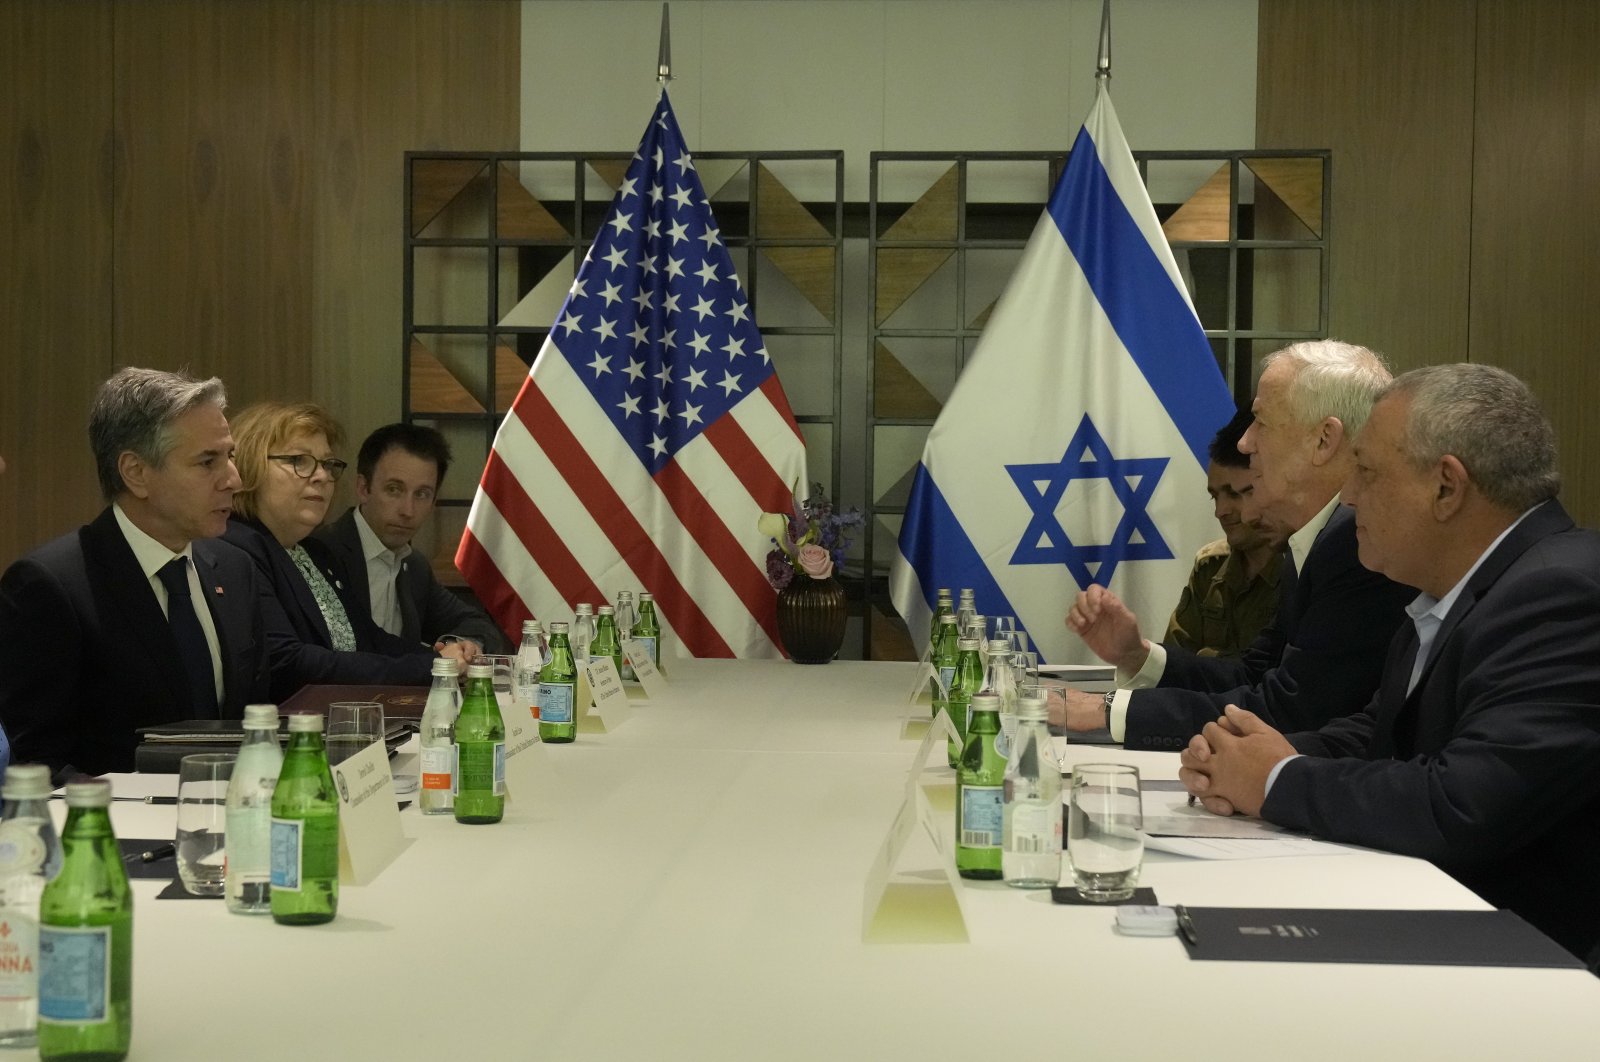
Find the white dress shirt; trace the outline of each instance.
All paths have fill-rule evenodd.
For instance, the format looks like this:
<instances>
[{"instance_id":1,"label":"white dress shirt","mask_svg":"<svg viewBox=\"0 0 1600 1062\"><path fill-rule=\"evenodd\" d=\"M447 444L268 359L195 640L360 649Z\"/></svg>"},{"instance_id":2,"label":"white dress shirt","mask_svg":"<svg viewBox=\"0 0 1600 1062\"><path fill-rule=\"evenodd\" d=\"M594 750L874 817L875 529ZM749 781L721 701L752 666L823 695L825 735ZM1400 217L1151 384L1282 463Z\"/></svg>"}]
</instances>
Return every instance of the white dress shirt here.
<instances>
[{"instance_id":1,"label":"white dress shirt","mask_svg":"<svg viewBox=\"0 0 1600 1062\"><path fill-rule=\"evenodd\" d=\"M403 619L397 596L396 581L412 548L408 542L397 550L389 550L368 525L358 506L354 515L365 561L372 617L375 623L390 634L403 637Z\"/></svg>"},{"instance_id":2,"label":"white dress shirt","mask_svg":"<svg viewBox=\"0 0 1600 1062\"><path fill-rule=\"evenodd\" d=\"M114 516L157 600L164 616L168 614L168 593L158 574L162 568L180 556L188 558L187 570L192 603L212 660L214 687L218 704L222 704L224 697L220 644L209 606L209 597L216 591L202 584L193 555L191 545L187 544L181 552L175 553L136 526L118 505L112 504Z\"/></svg>"},{"instance_id":3,"label":"white dress shirt","mask_svg":"<svg viewBox=\"0 0 1600 1062\"><path fill-rule=\"evenodd\" d=\"M1155 687L1164 673L1167 657L1166 649L1158 642L1151 642L1147 660L1137 673L1130 674L1119 668L1116 675L1118 691L1114 694L1110 712L1109 727L1112 738L1119 742L1124 740L1127 713L1132 691ZM1309 521L1289 537L1288 544L1296 573L1303 571L1306 558L1316 539L1327 525L1340 503L1340 495L1336 493L1330 501Z\"/></svg>"}]
</instances>

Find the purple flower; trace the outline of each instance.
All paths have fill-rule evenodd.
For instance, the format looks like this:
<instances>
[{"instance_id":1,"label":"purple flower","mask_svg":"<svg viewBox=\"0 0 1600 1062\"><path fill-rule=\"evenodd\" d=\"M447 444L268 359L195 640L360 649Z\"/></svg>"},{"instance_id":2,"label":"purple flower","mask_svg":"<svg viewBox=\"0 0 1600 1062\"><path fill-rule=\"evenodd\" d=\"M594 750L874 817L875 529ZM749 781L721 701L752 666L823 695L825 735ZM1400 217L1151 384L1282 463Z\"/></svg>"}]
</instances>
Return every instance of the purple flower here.
<instances>
[{"instance_id":1,"label":"purple flower","mask_svg":"<svg viewBox=\"0 0 1600 1062\"><path fill-rule=\"evenodd\" d=\"M768 552L766 559L766 571L769 582L775 589L780 590L785 589L793 579L795 571L788 558L781 550L776 548Z\"/></svg>"}]
</instances>

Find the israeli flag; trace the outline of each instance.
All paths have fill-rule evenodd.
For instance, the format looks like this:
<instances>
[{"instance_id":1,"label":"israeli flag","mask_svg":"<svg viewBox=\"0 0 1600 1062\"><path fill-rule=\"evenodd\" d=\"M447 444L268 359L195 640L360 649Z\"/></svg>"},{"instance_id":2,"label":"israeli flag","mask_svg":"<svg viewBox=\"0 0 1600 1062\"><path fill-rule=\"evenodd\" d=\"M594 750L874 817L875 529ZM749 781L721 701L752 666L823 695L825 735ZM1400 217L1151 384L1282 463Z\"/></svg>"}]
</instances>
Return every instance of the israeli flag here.
<instances>
[{"instance_id":1,"label":"israeli flag","mask_svg":"<svg viewBox=\"0 0 1600 1062\"><path fill-rule=\"evenodd\" d=\"M1200 547L1220 534L1206 496L1207 446L1235 409L1102 83L1057 187L948 402L930 431L914 480L891 574L891 597L922 649L937 589L972 587L980 614L1016 617L1048 663L1097 662L1063 622L1075 593L1092 583L1108 586L1134 610L1147 634L1163 631Z\"/></svg>"}]
</instances>

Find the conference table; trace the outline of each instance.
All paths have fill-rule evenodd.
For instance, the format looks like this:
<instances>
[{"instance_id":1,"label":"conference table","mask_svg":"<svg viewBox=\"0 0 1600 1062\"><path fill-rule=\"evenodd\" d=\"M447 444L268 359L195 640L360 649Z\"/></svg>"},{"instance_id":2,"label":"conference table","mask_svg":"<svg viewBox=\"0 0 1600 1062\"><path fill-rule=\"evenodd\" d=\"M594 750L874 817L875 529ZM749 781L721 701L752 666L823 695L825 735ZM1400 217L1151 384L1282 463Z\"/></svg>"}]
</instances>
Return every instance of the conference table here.
<instances>
[{"instance_id":1,"label":"conference table","mask_svg":"<svg viewBox=\"0 0 1600 1062\"><path fill-rule=\"evenodd\" d=\"M880 1059L951 1058L1198 1059L1580 1058L1600 1055L1600 979L1575 970L1191 961L1177 937L1132 938L1113 931L1114 908L1053 905L1048 893L966 881L956 890L969 941L949 944L863 942L863 884L905 795L916 742L905 735L914 664L871 662L800 666L779 661L672 661L668 689L611 732L543 749L538 774L515 790L502 824L470 827L408 808L400 816L409 845L370 885L342 887L338 919L321 927L289 927L228 913L220 901L156 899L161 882L136 881L133 1059ZM1476 909L1486 905L1427 862L1354 848L1341 855L1210 862L1147 852L1142 879L1167 904L1234 906ZM119 837L170 836L174 809L119 800L112 811ZM1067 758L1136 763L1146 778L1175 778L1176 756L1069 745ZM938 856L931 842L908 845L905 873L939 879ZM950 785L940 748L922 782Z\"/></svg>"}]
</instances>

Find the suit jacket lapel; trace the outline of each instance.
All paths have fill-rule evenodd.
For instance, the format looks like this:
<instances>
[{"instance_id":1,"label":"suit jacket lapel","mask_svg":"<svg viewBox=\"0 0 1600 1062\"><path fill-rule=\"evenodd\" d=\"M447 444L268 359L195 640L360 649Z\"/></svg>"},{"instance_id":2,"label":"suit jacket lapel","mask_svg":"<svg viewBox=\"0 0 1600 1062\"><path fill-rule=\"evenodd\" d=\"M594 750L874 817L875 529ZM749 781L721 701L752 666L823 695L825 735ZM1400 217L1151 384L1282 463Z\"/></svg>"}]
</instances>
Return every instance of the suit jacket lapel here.
<instances>
[{"instance_id":1,"label":"suit jacket lapel","mask_svg":"<svg viewBox=\"0 0 1600 1062\"><path fill-rule=\"evenodd\" d=\"M172 704L186 706L177 718L189 718L194 714L186 675L180 662L178 646L168 621L146 577L108 506L99 517L79 533L84 551L96 570L96 593L104 592L115 610L115 616L102 617L109 624L115 623L143 646L143 656L166 688Z\"/></svg>"},{"instance_id":2,"label":"suit jacket lapel","mask_svg":"<svg viewBox=\"0 0 1600 1062\"><path fill-rule=\"evenodd\" d=\"M219 565L210 543L202 540L191 543L196 567L218 639L223 678L223 696L218 708L226 718L229 705L236 691L248 688L249 676L240 671L240 636L232 627L233 612L225 608L221 598L225 589L222 584Z\"/></svg>"},{"instance_id":3,"label":"suit jacket lapel","mask_svg":"<svg viewBox=\"0 0 1600 1062\"><path fill-rule=\"evenodd\" d=\"M369 611L371 598L366 561L356 520L356 509L353 507L332 526L331 543L344 554L342 559L352 594L364 605L363 611Z\"/></svg>"},{"instance_id":4,"label":"suit jacket lapel","mask_svg":"<svg viewBox=\"0 0 1600 1062\"><path fill-rule=\"evenodd\" d=\"M294 604L319 638L321 645L331 648L332 640L324 617L305 576L288 552L280 546L273 554L274 563L280 568L279 582L290 587L294 598Z\"/></svg>"},{"instance_id":5,"label":"suit jacket lapel","mask_svg":"<svg viewBox=\"0 0 1600 1062\"><path fill-rule=\"evenodd\" d=\"M417 595L413 593L413 584L420 581L413 577L413 565L421 562L417 554L413 553L404 560L397 576L394 590L402 618L402 637L408 642L421 642L421 624L417 601Z\"/></svg>"}]
</instances>

